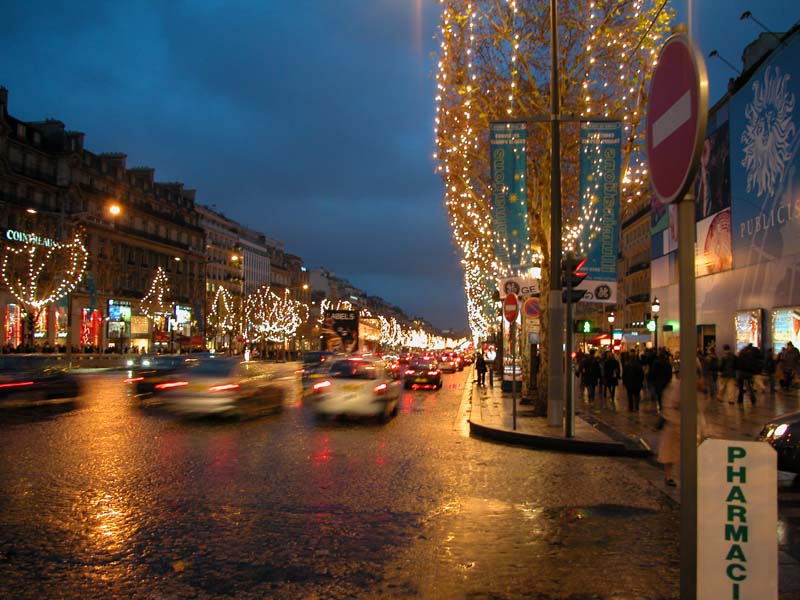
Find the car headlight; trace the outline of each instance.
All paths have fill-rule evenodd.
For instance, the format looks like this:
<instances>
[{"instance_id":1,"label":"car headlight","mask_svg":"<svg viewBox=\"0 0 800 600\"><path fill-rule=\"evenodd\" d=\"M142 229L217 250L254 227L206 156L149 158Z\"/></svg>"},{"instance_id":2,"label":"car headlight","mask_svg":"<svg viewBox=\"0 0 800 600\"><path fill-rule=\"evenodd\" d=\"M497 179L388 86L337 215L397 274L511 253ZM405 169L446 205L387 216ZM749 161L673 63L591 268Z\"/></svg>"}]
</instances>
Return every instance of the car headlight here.
<instances>
[{"instance_id":1,"label":"car headlight","mask_svg":"<svg viewBox=\"0 0 800 600\"><path fill-rule=\"evenodd\" d=\"M126 366L130 367L135 365L134 360L130 359L129 358L126 362Z\"/></svg>"},{"instance_id":2,"label":"car headlight","mask_svg":"<svg viewBox=\"0 0 800 600\"><path fill-rule=\"evenodd\" d=\"M784 423L776 426L769 426L764 437L768 440L776 440L780 438L788 431L789 425Z\"/></svg>"}]
</instances>

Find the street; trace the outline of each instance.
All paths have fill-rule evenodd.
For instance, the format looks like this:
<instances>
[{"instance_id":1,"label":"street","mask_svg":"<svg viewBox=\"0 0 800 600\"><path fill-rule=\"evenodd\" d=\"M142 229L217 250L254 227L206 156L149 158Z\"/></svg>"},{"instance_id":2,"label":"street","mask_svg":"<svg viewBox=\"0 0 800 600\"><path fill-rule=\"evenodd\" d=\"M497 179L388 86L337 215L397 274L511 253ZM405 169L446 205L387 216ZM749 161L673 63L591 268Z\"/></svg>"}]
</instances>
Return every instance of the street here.
<instances>
[{"instance_id":1,"label":"street","mask_svg":"<svg viewBox=\"0 0 800 600\"><path fill-rule=\"evenodd\" d=\"M678 593L678 509L641 474L647 470L641 461L532 451L471 439L459 417L467 371L446 376L442 391L403 391L399 416L383 426L375 422L318 422L304 400L290 365L283 365L284 381L292 393L283 413L248 421L180 420L154 409L142 408L127 397L122 372L84 376L85 390L75 408L44 413L8 413L0 417L0 486L0 596L19 598L195 598L405 597L428 598L490 597L495 598L676 598Z\"/></svg>"}]
</instances>

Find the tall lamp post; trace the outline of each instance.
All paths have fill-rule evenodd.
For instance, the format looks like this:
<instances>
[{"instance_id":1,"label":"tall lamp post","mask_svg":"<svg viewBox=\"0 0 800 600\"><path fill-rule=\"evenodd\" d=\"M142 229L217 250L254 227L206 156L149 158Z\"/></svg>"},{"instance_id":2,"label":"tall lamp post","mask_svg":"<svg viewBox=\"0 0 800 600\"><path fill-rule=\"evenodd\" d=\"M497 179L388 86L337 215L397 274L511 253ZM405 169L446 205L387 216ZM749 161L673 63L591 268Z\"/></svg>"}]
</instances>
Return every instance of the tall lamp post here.
<instances>
[{"instance_id":1,"label":"tall lamp post","mask_svg":"<svg viewBox=\"0 0 800 600\"><path fill-rule=\"evenodd\" d=\"M658 320L660 308L660 302L657 297L655 297L652 304L651 308L655 324L654 337L654 347L656 352L658 352Z\"/></svg>"},{"instance_id":2,"label":"tall lamp post","mask_svg":"<svg viewBox=\"0 0 800 600\"><path fill-rule=\"evenodd\" d=\"M615 321L615 316L614 312L611 312L607 318L609 324L609 328L610 342L613 348L613 325Z\"/></svg>"}]
</instances>

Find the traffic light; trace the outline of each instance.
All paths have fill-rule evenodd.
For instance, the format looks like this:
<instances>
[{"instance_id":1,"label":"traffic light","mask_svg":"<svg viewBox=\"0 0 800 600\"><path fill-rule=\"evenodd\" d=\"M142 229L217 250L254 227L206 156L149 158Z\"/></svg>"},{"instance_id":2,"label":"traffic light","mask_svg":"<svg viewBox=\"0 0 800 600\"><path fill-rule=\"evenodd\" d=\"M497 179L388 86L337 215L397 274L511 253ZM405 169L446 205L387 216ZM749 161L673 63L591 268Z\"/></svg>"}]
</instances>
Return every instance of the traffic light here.
<instances>
[{"instance_id":1,"label":"traffic light","mask_svg":"<svg viewBox=\"0 0 800 600\"><path fill-rule=\"evenodd\" d=\"M587 259L586 257L577 257L569 254L561 261L561 284L564 289L562 292L562 302L568 302L575 303L581 300L587 291L576 289L580 284L589 274L584 269Z\"/></svg>"},{"instance_id":2,"label":"traffic light","mask_svg":"<svg viewBox=\"0 0 800 600\"><path fill-rule=\"evenodd\" d=\"M590 321L587 320L582 322L582 333L587 334L592 332L592 325Z\"/></svg>"},{"instance_id":3,"label":"traffic light","mask_svg":"<svg viewBox=\"0 0 800 600\"><path fill-rule=\"evenodd\" d=\"M593 332L593 327L591 321L587 320L574 320L573 323L573 332L576 333L589 334Z\"/></svg>"}]
</instances>

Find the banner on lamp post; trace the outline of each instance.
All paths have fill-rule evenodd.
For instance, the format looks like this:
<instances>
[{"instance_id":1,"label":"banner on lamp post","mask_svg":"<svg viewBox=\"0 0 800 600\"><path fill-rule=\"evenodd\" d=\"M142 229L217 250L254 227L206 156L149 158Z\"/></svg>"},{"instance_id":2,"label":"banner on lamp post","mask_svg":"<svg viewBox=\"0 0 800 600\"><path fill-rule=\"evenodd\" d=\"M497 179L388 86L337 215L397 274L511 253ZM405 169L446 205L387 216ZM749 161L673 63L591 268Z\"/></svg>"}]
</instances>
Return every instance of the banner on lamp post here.
<instances>
[{"instance_id":1,"label":"banner on lamp post","mask_svg":"<svg viewBox=\"0 0 800 600\"><path fill-rule=\"evenodd\" d=\"M580 234L577 241L576 254L588 257L585 266L588 276L578 288L589 291L584 297L585 301L616 304L617 298L617 259L619 248L619 221L621 142L622 128L620 122L586 122L581 124L580 165Z\"/></svg>"},{"instance_id":2,"label":"banner on lamp post","mask_svg":"<svg viewBox=\"0 0 800 600\"><path fill-rule=\"evenodd\" d=\"M490 135L492 190L492 209L495 256L500 267L515 272L532 265L527 208L527 179L526 175L527 137L526 123L492 123Z\"/></svg>"}]
</instances>

